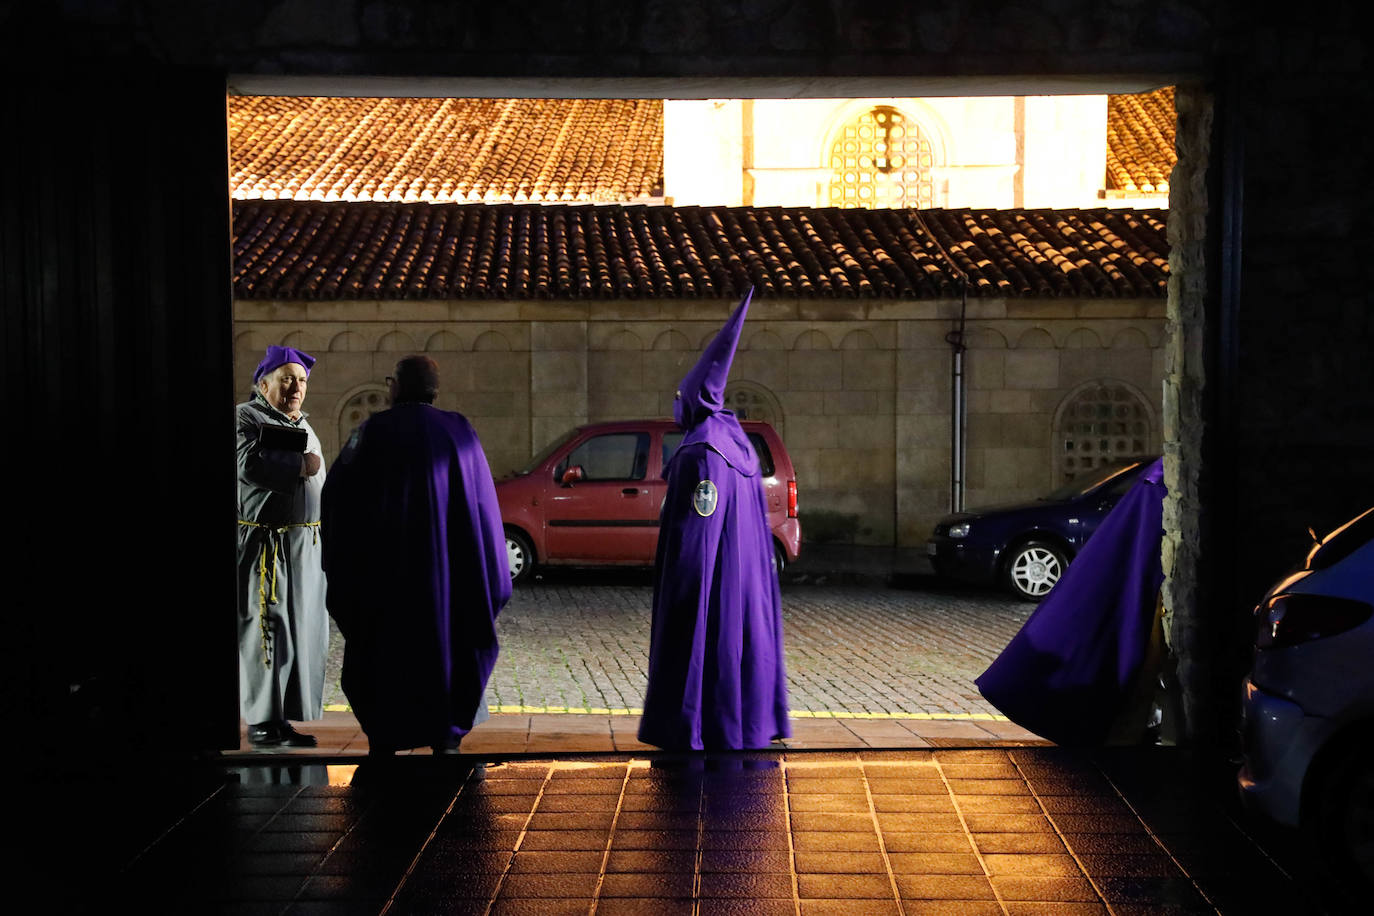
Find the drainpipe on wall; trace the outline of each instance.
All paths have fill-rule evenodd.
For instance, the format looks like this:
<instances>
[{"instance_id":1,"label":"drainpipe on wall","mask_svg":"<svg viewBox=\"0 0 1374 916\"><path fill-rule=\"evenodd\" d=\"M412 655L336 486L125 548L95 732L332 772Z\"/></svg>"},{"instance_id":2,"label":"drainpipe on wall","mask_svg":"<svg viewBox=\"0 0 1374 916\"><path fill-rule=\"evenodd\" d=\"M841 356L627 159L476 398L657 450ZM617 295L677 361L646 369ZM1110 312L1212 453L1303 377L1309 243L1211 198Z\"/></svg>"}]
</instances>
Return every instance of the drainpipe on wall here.
<instances>
[{"instance_id":1,"label":"drainpipe on wall","mask_svg":"<svg viewBox=\"0 0 1374 916\"><path fill-rule=\"evenodd\" d=\"M968 276L954 260L922 218L919 210L911 210L912 215L926 237L940 253L959 283L961 305L957 327L944 338L950 344L952 356L951 397L951 443L950 512L956 512L964 510L965 494L966 436L967 421L965 359L966 346L965 342Z\"/></svg>"},{"instance_id":2,"label":"drainpipe on wall","mask_svg":"<svg viewBox=\"0 0 1374 916\"><path fill-rule=\"evenodd\" d=\"M951 402L951 475L950 512L958 512L964 509L965 496L966 396L966 379L964 369L966 315L967 305L967 279L960 274L961 306L958 327L946 336L952 353Z\"/></svg>"}]
</instances>

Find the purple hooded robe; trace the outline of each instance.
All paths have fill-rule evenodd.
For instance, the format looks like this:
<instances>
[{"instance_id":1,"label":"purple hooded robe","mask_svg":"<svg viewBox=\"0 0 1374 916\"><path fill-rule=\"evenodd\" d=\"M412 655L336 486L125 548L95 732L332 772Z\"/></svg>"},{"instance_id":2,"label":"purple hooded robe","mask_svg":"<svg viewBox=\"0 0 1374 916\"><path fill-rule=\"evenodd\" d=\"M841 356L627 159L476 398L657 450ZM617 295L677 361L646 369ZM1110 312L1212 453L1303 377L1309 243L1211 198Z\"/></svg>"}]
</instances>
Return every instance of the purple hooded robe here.
<instances>
[{"instance_id":1,"label":"purple hooded robe","mask_svg":"<svg viewBox=\"0 0 1374 916\"><path fill-rule=\"evenodd\" d=\"M975 683L984 697L1016 724L1061 745L1091 745L1104 743L1126 701L1148 650L1162 578L1161 559L1163 486L1161 458L1149 467L1100 524L1058 582L1012 640Z\"/></svg>"},{"instance_id":2,"label":"purple hooded robe","mask_svg":"<svg viewBox=\"0 0 1374 916\"><path fill-rule=\"evenodd\" d=\"M675 404L675 419L686 434L669 462L656 559L648 680L639 740L670 750L765 748L773 739L790 736L786 691L781 602L758 458L737 419L724 406L724 388L751 295L750 291L683 380Z\"/></svg>"},{"instance_id":3,"label":"purple hooded robe","mask_svg":"<svg viewBox=\"0 0 1374 916\"><path fill-rule=\"evenodd\" d=\"M371 416L353 435L330 470L322 496L322 548L328 584L327 606L346 642L341 685L372 747L389 751L428 745L453 745L486 715L484 691L498 654L495 619L512 594L501 515L488 465L476 432L461 414L409 402Z\"/></svg>"}]
</instances>

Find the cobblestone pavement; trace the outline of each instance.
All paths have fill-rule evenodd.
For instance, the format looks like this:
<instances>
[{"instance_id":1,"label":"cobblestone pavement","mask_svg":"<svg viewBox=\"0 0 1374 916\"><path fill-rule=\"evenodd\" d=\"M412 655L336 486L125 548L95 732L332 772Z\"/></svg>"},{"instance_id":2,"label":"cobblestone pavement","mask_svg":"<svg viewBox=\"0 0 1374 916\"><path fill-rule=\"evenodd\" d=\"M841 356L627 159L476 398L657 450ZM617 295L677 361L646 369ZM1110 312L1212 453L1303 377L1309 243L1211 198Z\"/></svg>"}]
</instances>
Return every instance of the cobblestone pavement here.
<instances>
[{"instance_id":1,"label":"cobblestone pavement","mask_svg":"<svg viewBox=\"0 0 1374 916\"><path fill-rule=\"evenodd\" d=\"M1034 606L984 591L943 588L895 588L878 585L783 584L783 601L790 704L794 714L904 716L982 716L996 712L978 693L973 682L1025 621ZM637 712L644 694L650 627L651 588L646 577L568 577L548 578L520 586L499 619L501 655L488 688L488 706L499 712ZM335 632L327 678L326 703L338 706L347 703L337 682L342 646Z\"/></svg>"}]
</instances>

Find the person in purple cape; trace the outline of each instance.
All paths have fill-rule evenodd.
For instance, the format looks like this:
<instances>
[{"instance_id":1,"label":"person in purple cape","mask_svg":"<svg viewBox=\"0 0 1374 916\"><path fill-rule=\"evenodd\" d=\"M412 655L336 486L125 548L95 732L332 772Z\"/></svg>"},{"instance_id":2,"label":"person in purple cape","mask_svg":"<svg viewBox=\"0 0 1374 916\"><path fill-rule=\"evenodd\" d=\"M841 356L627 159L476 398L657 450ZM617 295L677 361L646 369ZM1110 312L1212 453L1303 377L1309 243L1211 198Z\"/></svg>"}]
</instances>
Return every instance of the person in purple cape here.
<instances>
[{"instance_id":1,"label":"person in purple cape","mask_svg":"<svg viewBox=\"0 0 1374 916\"><path fill-rule=\"evenodd\" d=\"M725 385L752 294L752 288L682 381L674 402L675 419L686 434L666 467L667 486L657 547L647 690L638 734L641 741L669 750L755 749L790 735L786 689L781 603L758 457L736 418L724 405Z\"/></svg>"},{"instance_id":2,"label":"person in purple cape","mask_svg":"<svg viewBox=\"0 0 1374 916\"><path fill-rule=\"evenodd\" d=\"M501 516L489 467L476 433L463 415L433 407L438 388L437 364L427 356L409 356L399 361L389 382L393 406L370 417L355 431L330 470L323 494L322 533L324 565L328 582L327 606L345 641L341 684L375 755L428 745L437 753L456 753L462 738L486 716L485 688L498 654L496 619L512 592Z\"/></svg>"},{"instance_id":3,"label":"person in purple cape","mask_svg":"<svg viewBox=\"0 0 1374 916\"><path fill-rule=\"evenodd\" d=\"M1012 721L1049 740L1065 746L1086 746L1139 738L1145 731L1144 711L1137 709L1145 677L1159 652L1160 634L1157 610L1163 577L1161 560L1163 485L1162 459L1154 461L1097 528L1062 577L999 656L975 682L982 695ZM1124 722L1123 715L1137 716L1141 721Z\"/></svg>"}]
</instances>

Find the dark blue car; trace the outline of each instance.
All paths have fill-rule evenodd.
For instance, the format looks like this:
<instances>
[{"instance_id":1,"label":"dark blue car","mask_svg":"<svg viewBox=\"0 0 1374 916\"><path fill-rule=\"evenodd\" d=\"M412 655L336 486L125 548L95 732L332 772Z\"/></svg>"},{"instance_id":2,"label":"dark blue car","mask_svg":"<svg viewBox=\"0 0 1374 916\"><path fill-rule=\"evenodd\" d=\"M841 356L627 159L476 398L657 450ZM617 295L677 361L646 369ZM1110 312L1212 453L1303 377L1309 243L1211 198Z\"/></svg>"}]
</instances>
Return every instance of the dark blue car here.
<instances>
[{"instance_id":1,"label":"dark blue car","mask_svg":"<svg viewBox=\"0 0 1374 916\"><path fill-rule=\"evenodd\" d=\"M1002 585L1024 600L1039 601L1051 590L1070 562L1111 509L1155 458L1141 457L1114 463L1080 476L1058 490L1030 502L968 510L941 518L926 546L934 570L940 575L982 584Z\"/></svg>"}]
</instances>

